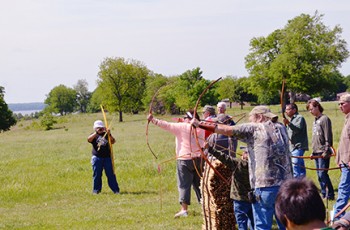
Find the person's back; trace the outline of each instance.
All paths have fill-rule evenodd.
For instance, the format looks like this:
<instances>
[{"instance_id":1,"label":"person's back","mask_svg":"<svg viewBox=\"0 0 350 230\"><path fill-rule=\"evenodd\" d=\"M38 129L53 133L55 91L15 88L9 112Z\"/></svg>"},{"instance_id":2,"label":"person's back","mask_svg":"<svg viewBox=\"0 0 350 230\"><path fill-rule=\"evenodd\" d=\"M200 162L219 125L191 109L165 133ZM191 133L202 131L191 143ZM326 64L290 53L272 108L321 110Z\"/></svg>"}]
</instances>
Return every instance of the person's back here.
<instances>
[{"instance_id":1,"label":"person's back","mask_svg":"<svg viewBox=\"0 0 350 230\"><path fill-rule=\"evenodd\" d=\"M230 137L226 135L216 133L212 133L214 134L210 134L215 136L216 145L216 149L219 151L221 151L233 157L237 156L236 155L237 145L237 139L233 137ZM230 125L232 120L232 117L229 116L224 114L220 114L216 117L215 121L219 123L220 124Z\"/></svg>"}]
</instances>

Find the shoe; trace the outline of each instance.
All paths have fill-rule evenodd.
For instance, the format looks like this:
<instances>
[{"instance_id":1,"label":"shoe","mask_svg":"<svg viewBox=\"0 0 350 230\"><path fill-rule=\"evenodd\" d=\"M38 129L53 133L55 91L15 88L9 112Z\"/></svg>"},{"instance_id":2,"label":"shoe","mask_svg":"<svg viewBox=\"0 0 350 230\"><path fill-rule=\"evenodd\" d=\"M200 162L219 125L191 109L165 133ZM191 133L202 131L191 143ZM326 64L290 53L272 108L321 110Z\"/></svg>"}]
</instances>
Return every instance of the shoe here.
<instances>
[{"instance_id":1,"label":"shoe","mask_svg":"<svg viewBox=\"0 0 350 230\"><path fill-rule=\"evenodd\" d=\"M185 217L189 216L188 215L188 214L187 210L181 210L181 211L175 214L174 218Z\"/></svg>"},{"instance_id":2,"label":"shoe","mask_svg":"<svg viewBox=\"0 0 350 230\"><path fill-rule=\"evenodd\" d=\"M121 193L119 192L114 192L114 194L119 195Z\"/></svg>"}]
</instances>

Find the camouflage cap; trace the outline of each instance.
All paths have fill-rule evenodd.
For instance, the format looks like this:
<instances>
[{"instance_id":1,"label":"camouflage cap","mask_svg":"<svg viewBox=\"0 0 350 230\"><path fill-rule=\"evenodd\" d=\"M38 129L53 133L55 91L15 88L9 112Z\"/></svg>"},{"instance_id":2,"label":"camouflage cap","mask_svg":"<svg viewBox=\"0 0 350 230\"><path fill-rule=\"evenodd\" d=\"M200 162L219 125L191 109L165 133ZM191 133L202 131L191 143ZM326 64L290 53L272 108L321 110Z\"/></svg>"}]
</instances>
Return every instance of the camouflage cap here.
<instances>
[{"instance_id":1,"label":"camouflage cap","mask_svg":"<svg viewBox=\"0 0 350 230\"><path fill-rule=\"evenodd\" d=\"M261 106L257 106L252 109L252 111L248 114L250 115L261 114L272 119L278 117L278 116L270 112L272 111L266 106L259 105Z\"/></svg>"}]
</instances>

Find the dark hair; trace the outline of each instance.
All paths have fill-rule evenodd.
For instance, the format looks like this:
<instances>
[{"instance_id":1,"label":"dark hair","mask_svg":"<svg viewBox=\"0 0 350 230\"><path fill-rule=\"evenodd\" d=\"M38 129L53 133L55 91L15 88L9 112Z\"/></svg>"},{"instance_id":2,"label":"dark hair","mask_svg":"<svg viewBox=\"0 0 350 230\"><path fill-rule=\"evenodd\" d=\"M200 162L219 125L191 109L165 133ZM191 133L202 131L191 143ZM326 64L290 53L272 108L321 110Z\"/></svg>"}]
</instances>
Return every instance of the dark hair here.
<instances>
[{"instance_id":1,"label":"dark hair","mask_svg":"<svg viewBox=\"0 0 350 230\"><path fill-rule=\"evenodd\" d=\"M296 109L296 112L298 112L298 106L294 103L289 103L291 104L287 104L286 107L288 106L292 108L290 109Z\"/></svg>"},{"instance_id":2,"label":"dark hair","mask_svg":"<svg viewBox=\"0 0 350 230\"><path fill-rule=\"evenodd\" d=\"M285 227L287 223L287 219L297 225L301 225L306 224L312 221L317 220L324 221L326 216L326 211L325 206L320 196L317 188L313 181L309 179L305 178L294 178L285 181L281 186L277 195L275 204L275 208L276 216Z\"/></svg>"},{"instance_id":3,"label":"dark hair","mask_svg":"<svg viewBox=\"0 0 350 230\"><path fill-rule=\"evenodd\" d=\"M307 110L309 110L310 103L312 105L314 106L312 107L318 107L320 112L323 113L324 110L320 103L316 100L314 99L312 99L308 101L306 107Z\"/></svg>"},{"instance_id":4,"label":"dark hair","mask_svg":"<svg viewBox=\"0 0 350 230\"><path fill-rule=\"evenodd\" d=\"M189 118L192 119L193 118L194 110L193 109L189 109L187 113L186 111L185 118ZM198 120L200 120L200 118L197 112L196 113L195 118ZM188 116L188 113L190 113L192 117Z\"/></svg>"}]
</instances>

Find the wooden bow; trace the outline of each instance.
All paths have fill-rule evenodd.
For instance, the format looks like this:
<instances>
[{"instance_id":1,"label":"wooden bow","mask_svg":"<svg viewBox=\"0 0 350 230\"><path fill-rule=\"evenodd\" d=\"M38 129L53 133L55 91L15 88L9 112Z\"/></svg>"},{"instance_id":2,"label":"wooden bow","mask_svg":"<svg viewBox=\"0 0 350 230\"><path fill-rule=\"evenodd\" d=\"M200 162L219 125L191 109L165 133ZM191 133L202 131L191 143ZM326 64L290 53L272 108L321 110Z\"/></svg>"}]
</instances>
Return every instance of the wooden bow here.
<instances>
[{"instance_id":1,"label":"wooden bow","mask_svg":"<svg viewBox=\"0 0 350 230\"><path fill-rule=\"evenodd\" d=\"M195 127L191 126L191 129L194 129L194 135L196 143L200 151L201 155L201 156L205 161L214 171L220 178L228 184L230 184L230 182L226 180L226 179L222 174L218 172L215 168L210 162L203 151L198 139L198 135ZM216 80L212 81L203 91L200 95L196 102L194 109L193 115L194 119L197 112L198 106L201 99L208 90L216 83L223 78L221 78L221 77Z\"/></svg>"},{"instance_id":2,"label":"wooden bow","mask_svg":"<svg viewBox=\"0 0 350 230\"><path fill-rule=\"evenodd\" d=\"M110 156L112 164L112 167L114 175L115 175L115 171L114 160L113 148L111 140L110 133L108 131L109 129L108 122L107 120L105 111L102 105L102 104L100 105L102 113L104 118L104 122L106 127L106 131L108 134L108 141L110 149Z\"/></svg>"},{"instance_id":3,"label":"wooden bow","mask_svg":"<svg viewBox=\"0 0 350 230\"><path fill-rule=\"evenodd\" d=\"M148 120L146 126L146 142L148 147L152 154L155 158L156 159L158 159L156 155L150 146L149 141L149 137L148 133L150 120ZM164 85L160 87L154 94L151 100L149 107L149 114L152 114L152 106L157 94L158 94L161 88L165 86L166 85Z\"/></svg>"},{"instance_id":4,"label":"wooden bow","mask_svg":"<svg viewBox=\"0 0 350 230\"><path fill-rule=\"evenodd\" d=\"M286 117L284 113L284 103L283 103L285 87L285 78L283 78L282 85L281 93L280 98L281 111L282 115L283 118L286 119Z\"/></svg>"}]
</instances>

